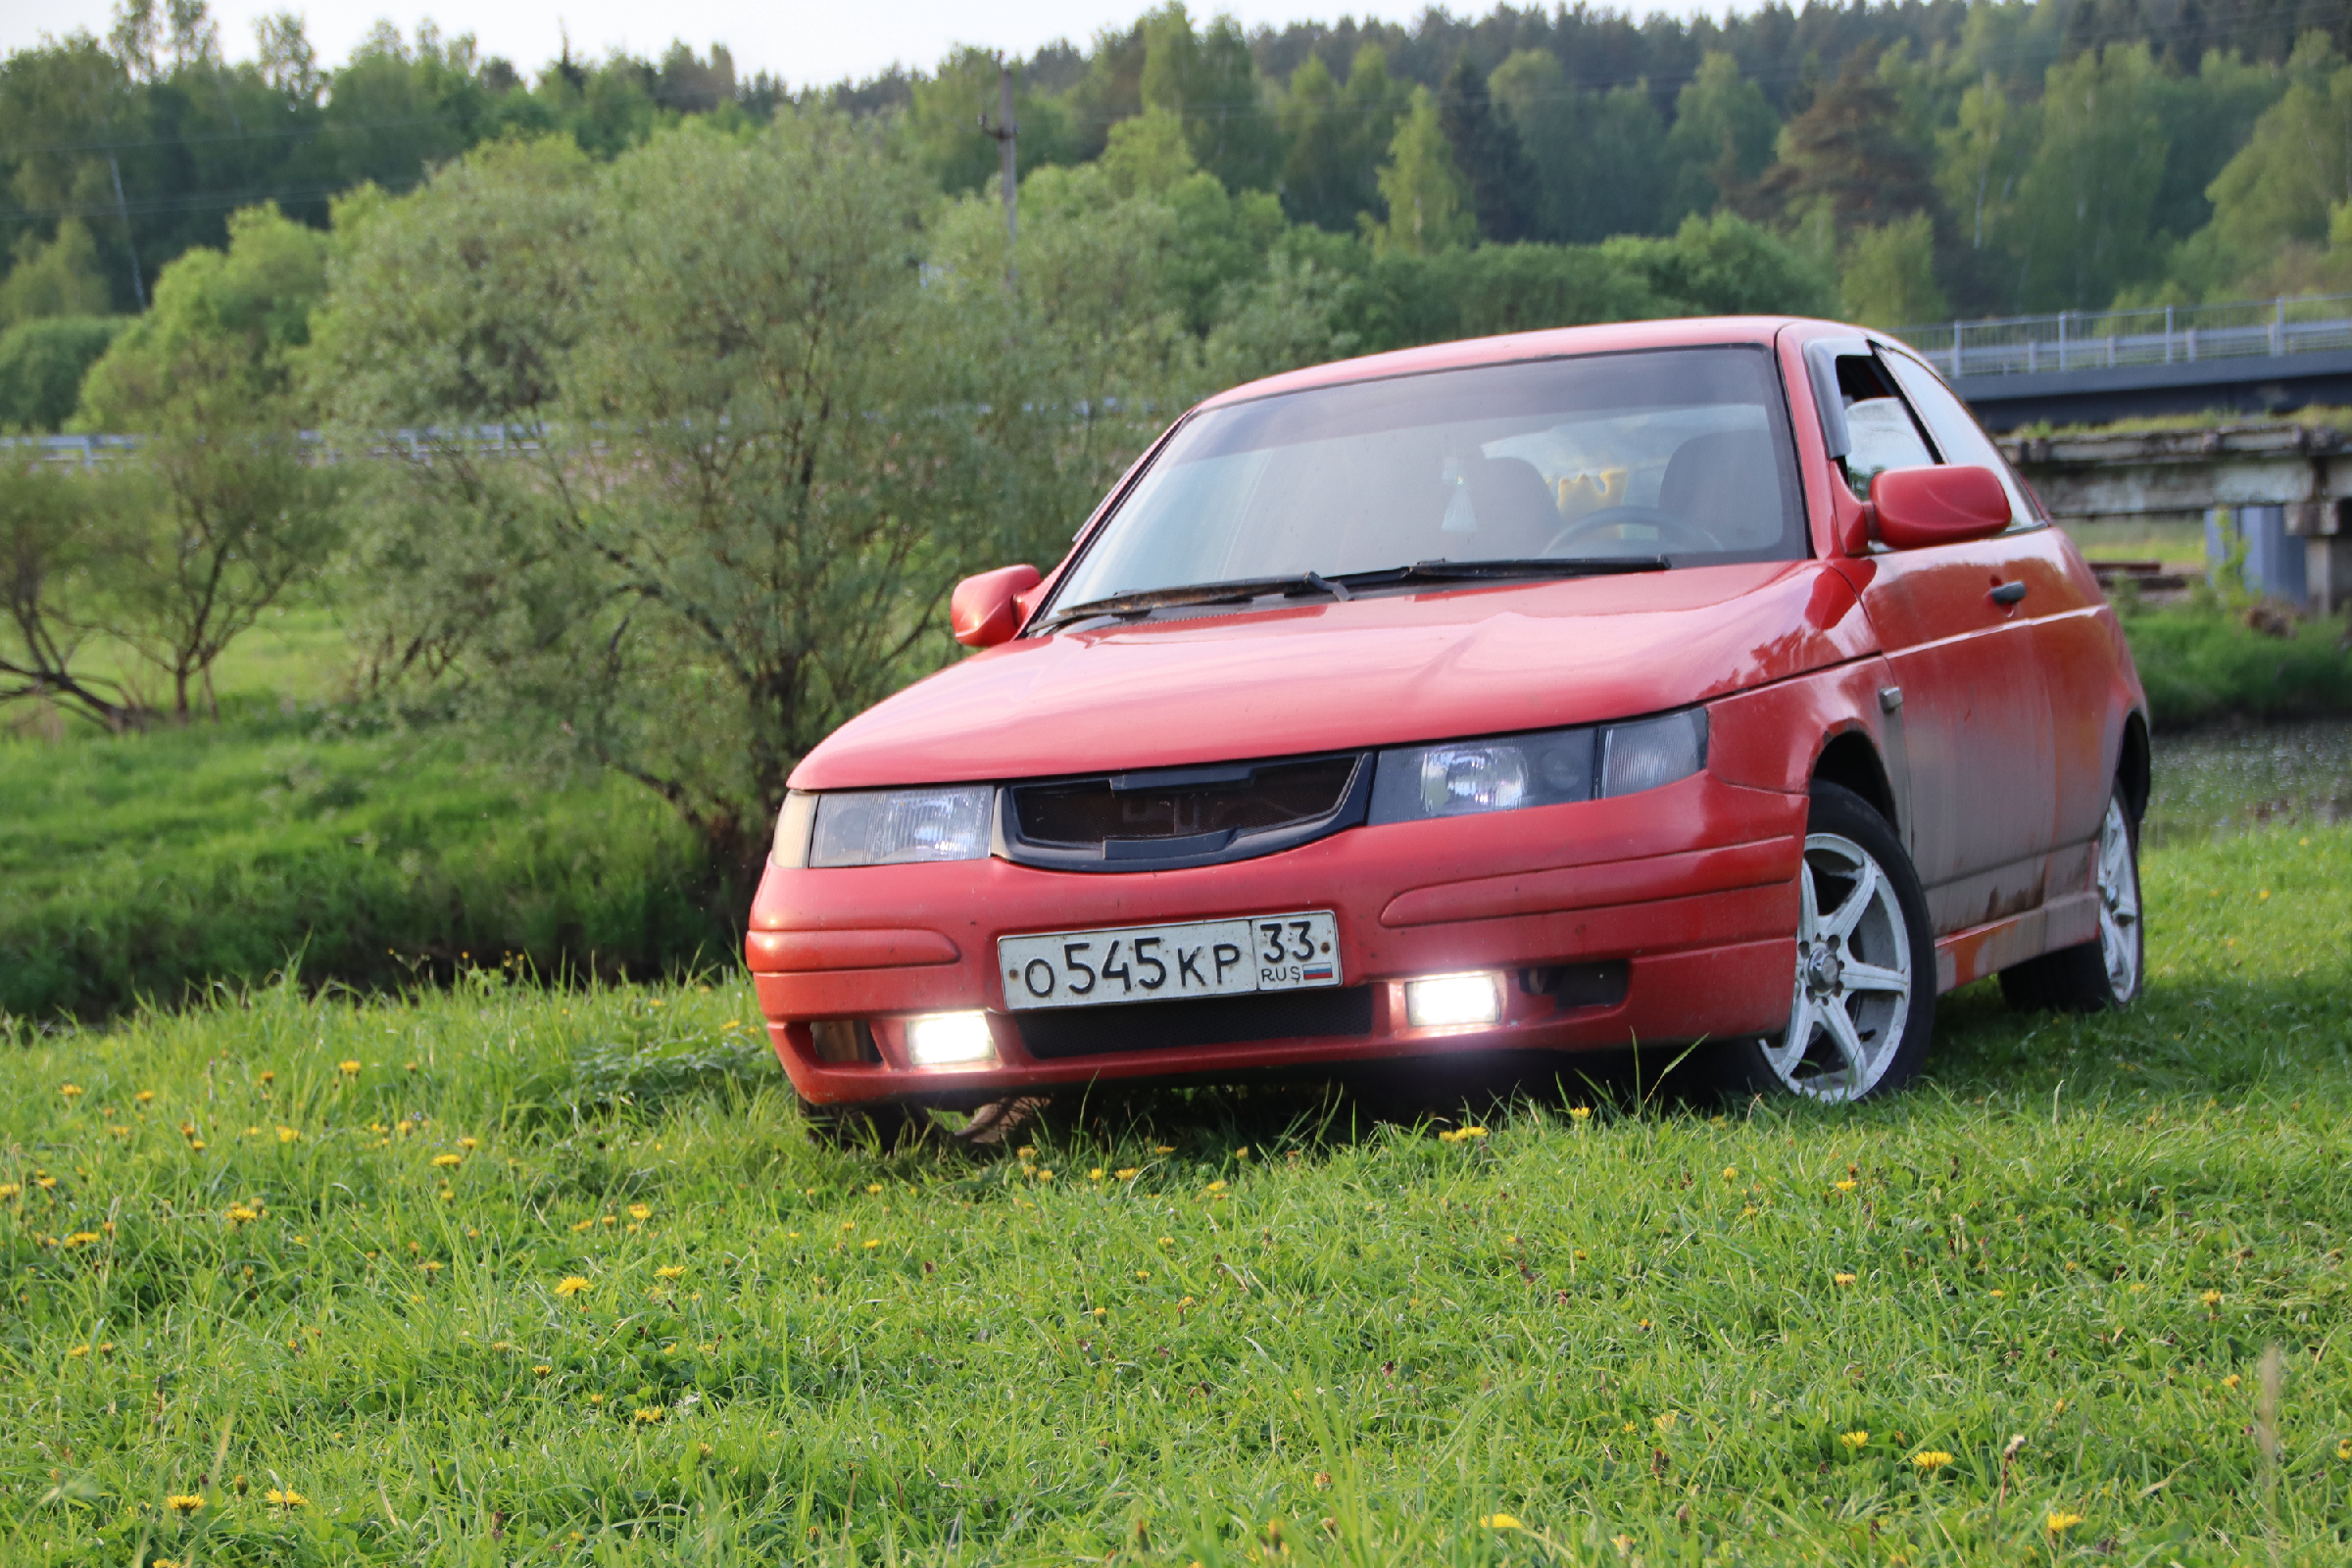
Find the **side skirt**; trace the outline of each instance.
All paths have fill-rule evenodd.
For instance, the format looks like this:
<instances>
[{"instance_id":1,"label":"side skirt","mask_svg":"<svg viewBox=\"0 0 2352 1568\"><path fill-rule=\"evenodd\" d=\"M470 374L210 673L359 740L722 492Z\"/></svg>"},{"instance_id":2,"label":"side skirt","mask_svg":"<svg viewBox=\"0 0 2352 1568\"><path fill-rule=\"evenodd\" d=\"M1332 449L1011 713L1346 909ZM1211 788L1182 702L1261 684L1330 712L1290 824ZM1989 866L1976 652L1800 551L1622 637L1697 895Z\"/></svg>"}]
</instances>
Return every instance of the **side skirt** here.
<instances>
[{"instance_id":1,"label":"side skirt","mask_svg":"<svg viewBox=\"0 0 2352 1568\"><path fill-rule=\"evenodd\" d=\"M1939 938L1936 943L1938 992L1947 992L2040 955L2098 938L2099 897L2094 890L2061 895L2038 907Z\"/></svg>"}]
</instances>

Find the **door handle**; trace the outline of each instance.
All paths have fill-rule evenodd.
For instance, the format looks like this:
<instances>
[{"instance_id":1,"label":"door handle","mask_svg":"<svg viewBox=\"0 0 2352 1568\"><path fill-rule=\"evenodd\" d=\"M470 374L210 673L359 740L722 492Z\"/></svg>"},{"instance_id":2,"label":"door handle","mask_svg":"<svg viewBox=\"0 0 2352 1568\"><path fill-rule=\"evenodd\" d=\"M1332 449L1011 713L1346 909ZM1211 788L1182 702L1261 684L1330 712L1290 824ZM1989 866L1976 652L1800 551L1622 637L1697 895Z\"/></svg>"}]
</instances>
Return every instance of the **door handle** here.
<instances>
[{"instance_id":1,"label":"door handle","mask_svg":"<svg viewBox=\"0 0 2352 1568\"><path fill-rule=\"evenodd\" d=\"M1989 590L1989 597L1994 603L2006 606L2016 605L2025 598L2028 590L2027 584L2022 581L2001 583Z\"/></svg>"}]
</instances>

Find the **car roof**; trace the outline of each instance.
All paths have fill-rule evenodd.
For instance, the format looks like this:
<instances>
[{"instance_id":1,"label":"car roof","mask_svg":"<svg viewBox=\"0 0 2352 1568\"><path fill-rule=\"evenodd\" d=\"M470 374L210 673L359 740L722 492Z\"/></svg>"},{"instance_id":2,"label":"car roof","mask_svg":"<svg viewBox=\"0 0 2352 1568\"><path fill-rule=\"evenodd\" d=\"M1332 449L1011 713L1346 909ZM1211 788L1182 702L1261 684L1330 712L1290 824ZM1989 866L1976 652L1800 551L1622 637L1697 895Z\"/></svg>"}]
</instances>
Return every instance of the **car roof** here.
<instances>
[{"instance_id":1,"label":"car roof","mask_svg":"<svg viewBox=\"0 0 2352 1568\"><path fill-rule=\"evenodd\" d=\"M1597 353L1726 344L1770 345L1783 328L1795 324L1828 328L1832 323L1776 316L1689 318L1565 327L1450 342L1365 356L1298 369L1237 386L1205 400L1200 407L1208 408L1322 386L1506 363Z\"/></svg>"}]
</instances>

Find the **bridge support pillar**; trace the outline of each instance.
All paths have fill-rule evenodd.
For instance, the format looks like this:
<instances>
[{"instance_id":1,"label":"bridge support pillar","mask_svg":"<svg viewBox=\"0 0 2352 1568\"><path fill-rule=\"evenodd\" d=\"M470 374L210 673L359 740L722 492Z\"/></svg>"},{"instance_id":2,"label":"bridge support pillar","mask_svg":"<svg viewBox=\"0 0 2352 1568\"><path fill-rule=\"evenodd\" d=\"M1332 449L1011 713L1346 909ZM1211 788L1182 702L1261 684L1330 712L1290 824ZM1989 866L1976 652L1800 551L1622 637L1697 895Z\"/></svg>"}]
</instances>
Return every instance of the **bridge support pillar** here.
<instances>
[{"instance_id":1,"label":"bridge support pillar","mask_svg":"<svg viewBox=\"0 0 2352 1568\"><path fill-rule=\"evenodd\" d=\"M2328 615L2352 604L2352 534L2344 526L2345 501L2321 499L2286 508L2288 533L2303 537L2303 580L2308 607L2314 613Z\"/></svg>"}]
</instances>

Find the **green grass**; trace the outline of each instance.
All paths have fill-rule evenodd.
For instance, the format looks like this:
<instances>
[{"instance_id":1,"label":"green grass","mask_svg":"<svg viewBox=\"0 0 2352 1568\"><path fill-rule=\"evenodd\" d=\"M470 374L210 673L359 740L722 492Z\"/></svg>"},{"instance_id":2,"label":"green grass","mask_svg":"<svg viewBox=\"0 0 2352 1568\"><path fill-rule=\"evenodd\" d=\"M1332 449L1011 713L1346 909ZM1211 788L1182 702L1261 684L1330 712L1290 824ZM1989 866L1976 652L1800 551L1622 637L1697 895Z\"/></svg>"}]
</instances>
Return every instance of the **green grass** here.
<instances>
[{"instance_id":1,"label":"green grass","mask_svg":"<svg viewBox=\"0 0 2352 1568\"><path fill-rule=\"evenodd\" d=\"M282 987L30 1041L0 1084L0 1561L474 1562L1373 1563L2331 1563L2352 1556L2344 1128L2352 1117L2352 828L2317 826L2154 849L2146 866L2152 991L2128 1016L2013 1016L1986 986L1949 998L1929 1080L1907 1096L1839 1115L1763 1103L1721 1114L1572 1096L1487 1114L1481 1137L1318 1116L1300 1094L1169 1094L1040 1132L1028 1157L834 1152L807 1142L740 982L542 992L476 972L453 990L363 1003ZM2266 1348L2279 1349L2275 1418L2261 1390Z\"/></svg>"},{"instance_id":2,"label":"green grass","mask_svg":"<svg viewBox=\"0 0 2352 1568\"><path fill-rule=\"evenodd\" d=\"M2345 621L2314 619L2297 622L2290 637L2276 637L2251 629L2242 618L2216 607L2187 606L2125 613L2123 624L2148 698L2152 721L2162 730L2233 720L2277 720L2352 715L2352 653Z\"/></svg>"},{"instance_id":3,"label":"green grass","mask_svg":"<svg viewBox=\"0 0 2352 1568\"><path fill-rule=\"evenodd\" d=\"M0 741L0 1012L34 1018L112 1011L142 996L173 1004L206 980L263 978L300 955L306 976L378 987L454 971L464 955L490 961L519 954L550 973L566 966L651 973L700 953L712 961L733 945L723 916L698 902L695 847L663 805L620 782L541 792L471 760L451 735L359 726L337 710L299 709L289 717L246 701L230 720L121 737L77 733L61 742Z\"/></svg>"}]
</instances>

